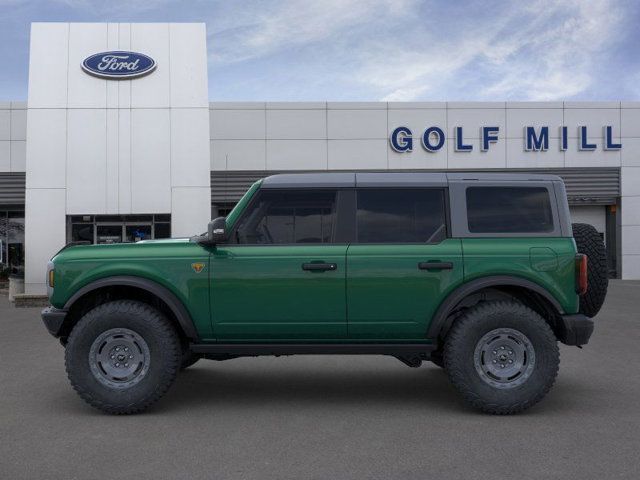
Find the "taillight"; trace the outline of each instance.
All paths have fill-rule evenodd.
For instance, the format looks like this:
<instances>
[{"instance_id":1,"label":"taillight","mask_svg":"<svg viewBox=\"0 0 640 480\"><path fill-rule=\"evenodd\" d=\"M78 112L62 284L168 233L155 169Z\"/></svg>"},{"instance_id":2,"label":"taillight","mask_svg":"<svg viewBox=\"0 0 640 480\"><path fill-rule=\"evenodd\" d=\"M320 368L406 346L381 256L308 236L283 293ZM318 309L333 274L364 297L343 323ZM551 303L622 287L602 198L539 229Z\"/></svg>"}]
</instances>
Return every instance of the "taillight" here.
<instances>
[{"instance_id":1,"label":"taillight","mask_svg":"<svg viewBox=\"0 0 640 480\"><path fill-rule=\"evenodd\" d=\"M587 269L588 263L588 259L587 255L582 254L578 254L576 257L576 291L579 295L583 295L587 292L588 286L588 274Z\"/></svg>"}]
</instances>

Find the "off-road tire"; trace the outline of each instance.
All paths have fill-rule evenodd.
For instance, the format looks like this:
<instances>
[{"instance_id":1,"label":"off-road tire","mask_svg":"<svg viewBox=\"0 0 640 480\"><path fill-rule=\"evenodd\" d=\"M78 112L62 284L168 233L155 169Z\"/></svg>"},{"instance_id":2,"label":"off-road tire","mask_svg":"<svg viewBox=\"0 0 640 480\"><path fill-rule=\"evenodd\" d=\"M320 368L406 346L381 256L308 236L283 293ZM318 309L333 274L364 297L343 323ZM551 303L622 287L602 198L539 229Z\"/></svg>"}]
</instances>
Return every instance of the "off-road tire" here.
<instances>
[{"instance_id":1,"label":"off-road tire","mask_svg":"<svg viewBox=\"0 0 640 480\"><path fill-rule=\"evenodd\" d=\"M487 413L504 415L517 413L523 411L537 403L548 393L556 378L559 366L559 351L556 338L552 330L541 316L521 303L514 301L482 302L470 309L456 321L445 340L444 353L444 365L451 382L461 393L465 401L473 407ZM535 360L532 365L529 375L523 383L509 388L498 388L487 383L476 369L474 358L477 346L488 333L498 329L512 329L524 335L533 349Z\"/></svg>"},{"instance_id":2,"label":"off-road tire","mask_svg":"<svg viewBox=\"0 0 640 480\"><path fill-rule=\"evenodd\" d=\"M68 339L65 354L65 366L71 384L82 399L92 406L104 412L112 414L130 414L142 412L148 408L164 395L175 379L181 360L181 349L178 334L173 326L162 313L145 303L129 300L120 300L99 305L84 315L75 325ZM138 335L148 346L148 367L145 374L134 385L124 388L116 388L105 385L95 374L91 366L90 354L92 347L100 336L115 329L126 329Z\"/></svg>"},{"instance_id":3,"label":"off-road tire","mask_svg":"<svg viewBox=\"0 0 640 480\"><path fill-rule=\"evenodd\" d=\"M596 229L592 225L579 223L572 224L573 234L576 244L578 252L587 255L588 285L587 292L580 297L580 312L589 317L593 317L600 311L605 299L608 287L608 271L606 251L605 245Z\"/></svg>"},{"instance_id":4,"label":"off-road tire","mask_svg":"<svg viewBox=\"0 0 640 480\"><path fill-rule=\"evenodd\" d=\"M191 351L187 348L182 354L180 370L186 369L198 362L201 358L201 356Z\"/></svg>"}]
</instances>

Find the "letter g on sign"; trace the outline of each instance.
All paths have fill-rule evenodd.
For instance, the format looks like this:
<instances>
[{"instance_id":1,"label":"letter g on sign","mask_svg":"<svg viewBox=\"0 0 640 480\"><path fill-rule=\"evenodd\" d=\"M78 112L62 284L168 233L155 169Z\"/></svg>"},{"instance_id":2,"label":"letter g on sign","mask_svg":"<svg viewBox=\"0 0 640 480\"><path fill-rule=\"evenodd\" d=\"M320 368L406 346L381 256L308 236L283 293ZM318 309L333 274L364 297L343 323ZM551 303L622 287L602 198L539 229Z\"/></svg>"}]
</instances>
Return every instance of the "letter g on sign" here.
<instances>
[{"instance_id":1,"label":"letter g on sign","mask_svg":"<svg viewBox=\"0 0 640 480\"><path fill-rule=\"evenodd\" d=\"M393 150L400 153L412 151L413 143L412 134L411 130L407 127L402 126L395 128L390 137L390 144Z\"/></svg>"}]
</instances>

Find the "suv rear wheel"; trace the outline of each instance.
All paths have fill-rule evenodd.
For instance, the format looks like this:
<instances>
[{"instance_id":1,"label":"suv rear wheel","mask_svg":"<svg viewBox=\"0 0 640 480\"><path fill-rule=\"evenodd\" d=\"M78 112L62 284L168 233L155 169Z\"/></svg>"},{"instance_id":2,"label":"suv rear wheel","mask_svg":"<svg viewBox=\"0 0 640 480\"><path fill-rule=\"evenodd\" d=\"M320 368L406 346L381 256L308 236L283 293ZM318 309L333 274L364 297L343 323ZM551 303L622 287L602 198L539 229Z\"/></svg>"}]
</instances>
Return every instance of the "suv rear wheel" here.
<instances>
[{"instance_id":1,"label":"suv rear wheel","mask_svg":"<svg viewBox=\"0 0 640 480\"><path fill-rule=\"evenodd\" d=\"M444 365L452 383L462 394L468 404L485 412L495 414L511 414L525 410L542 399L554 383L559 367L559 351L556 338L548 325L542 317L524 305L513 300L482 303L468 310L453 326L446 339L444 349Z\"/></svg>"},{"instance_id":2,"label":"suv rear wheel","mask_svg":"<svg viewBox=\"0 0 640 480\"><path fill-rule=\"evenodd\" d=\"M90 311L80 319L71 332L66 346L65 359L67 373L73 387L82 399L94 407L108 413L119 414L137 413L146 409L163 396L175 379L182 359L179 338L173 326L159 311L144 303L136 301L124 300L102 304Z\"/></svg>"}]
</instances>

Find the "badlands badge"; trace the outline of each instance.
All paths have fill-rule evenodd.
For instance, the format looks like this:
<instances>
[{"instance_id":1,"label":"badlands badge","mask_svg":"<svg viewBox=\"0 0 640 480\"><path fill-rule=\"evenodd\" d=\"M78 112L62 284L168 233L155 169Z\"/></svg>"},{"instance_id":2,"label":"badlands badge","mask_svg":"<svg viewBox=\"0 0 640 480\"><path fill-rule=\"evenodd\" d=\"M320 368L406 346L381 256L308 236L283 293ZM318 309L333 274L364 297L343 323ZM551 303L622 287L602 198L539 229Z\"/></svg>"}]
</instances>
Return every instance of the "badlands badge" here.
<instances>
[{"instance_id":1,"label":"badlands badge","mask_svg":"<svg viewBox=\"0 0 640 480\"><path fill-rule=\"evenodd\" d=\"M192 269L197 273L199 273L203 271L205 267L205 264L200 262L196 262L191 264Z\"/></svg>"}]
</instances>

